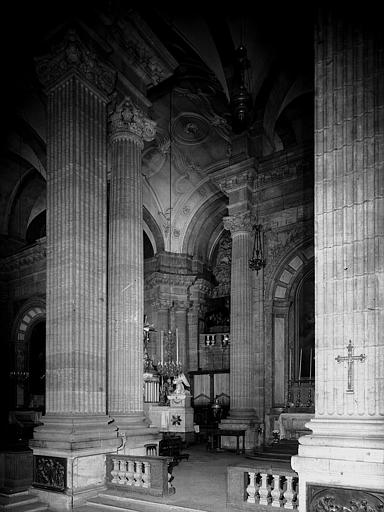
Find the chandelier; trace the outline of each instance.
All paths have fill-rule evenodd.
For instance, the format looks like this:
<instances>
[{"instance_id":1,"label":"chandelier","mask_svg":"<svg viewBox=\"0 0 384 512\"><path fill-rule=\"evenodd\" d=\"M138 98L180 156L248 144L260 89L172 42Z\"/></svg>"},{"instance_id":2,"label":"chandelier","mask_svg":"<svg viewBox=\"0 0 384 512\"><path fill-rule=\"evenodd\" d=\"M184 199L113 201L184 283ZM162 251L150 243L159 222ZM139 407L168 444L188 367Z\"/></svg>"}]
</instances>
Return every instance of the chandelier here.
<instances>
[{"instance_id":1,"label":"chandelier","mask_svg":"<svg viewBox=\"0 0 384 512\"><path fill-rule=\"evenodd\" d=\"M252 102L251 95L249 91L250 87L248 74L248 70L250 67L250 62L247 56L247 48L242 44L240 44L235 53L234 75L230 101L232 120L232 128L235 133L240 133L248 128L251 120Z\"/></svg>"},{"instance_id":2,"label":"chandelier","mask_svg":"<svg viewBox=\"0 0 384 512\"><path fill-rule=\"evenodd\" d=\"M251 259L249 261L249 268L256 271L258 275L258 273L261 269L265 267L266 263L264 256L263 237L262 228L263 227L259 224L252 226L255 233L254 238L253 250Z\"/></svg>"}]
</instances>

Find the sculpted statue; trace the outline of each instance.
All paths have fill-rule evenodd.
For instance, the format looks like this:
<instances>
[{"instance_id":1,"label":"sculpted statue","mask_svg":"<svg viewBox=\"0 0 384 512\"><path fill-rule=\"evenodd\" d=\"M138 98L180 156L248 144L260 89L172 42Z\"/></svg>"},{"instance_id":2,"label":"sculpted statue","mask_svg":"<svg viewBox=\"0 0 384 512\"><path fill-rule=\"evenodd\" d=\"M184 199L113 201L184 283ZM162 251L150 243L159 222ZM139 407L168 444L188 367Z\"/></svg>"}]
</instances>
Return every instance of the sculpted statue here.
<instances>
[{"instance_id":1,"label":"sculpted statue","mask_svg":"<svg viewBox=\"0 0 384 512\"><path fill-rule=\"evenodd\" d=\"M186 390L186 387L190 387L190 385L184 373L180 373L177 377L174 378L174 383L176 386L174 392L175 395L185 394L189 395L190 394L189 390Z\"/></svg>"}]
</instances>

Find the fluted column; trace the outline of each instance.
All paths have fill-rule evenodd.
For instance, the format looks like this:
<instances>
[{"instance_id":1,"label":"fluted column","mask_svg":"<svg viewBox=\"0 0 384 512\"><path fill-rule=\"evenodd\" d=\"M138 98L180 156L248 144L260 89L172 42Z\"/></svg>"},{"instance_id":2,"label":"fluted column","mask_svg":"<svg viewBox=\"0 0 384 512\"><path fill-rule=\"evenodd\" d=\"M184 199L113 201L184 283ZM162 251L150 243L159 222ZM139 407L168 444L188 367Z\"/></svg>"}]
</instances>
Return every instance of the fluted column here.
<instances>
[{"instance_id":1,"label":"fluted column","mask_svg":"<svg viewBox=\"0 0 384 512\"><path fill-rule=\"evenodd\" d=\"M47 438L60 439L62 449L75 447L77 426L86 424L91 431L91 424L107 424L106 407L106 255L107 242L106 215L106 194L107 186L106 159L107 125L106 104L114 83L114 73L100 62L83 44L74 31L69 31L61 46L54 48L52 54L37 59L37 73L47 90L47 299L46 384L46 414L43 427L36 430L32 443L33 447L48 446ZM59 432L67 428L71 431L71 438ZM54 432L48 435L49 428Z\"/></svg>"},{"instance_id":2,"label":"fluted column","mask_svg":"<svg viewBox=\"0 0 384 512\"><path fill-rule=\"evenodd\" d=\"M248 211L223 218L225 228L230 230L232 239L231 288L231 317L230 321L231 329L230 376L231 410L231 416L239 415L243 417L254 416L253 397L254 392L253 385L253 360L252 345L253 341L252 324L252 275L249 266L249 260L251 256L251 233L252 229L250 212Z\"/></svg>"},{"instance_id":3,"label":"fluted column","mask_svg":"<svg viewBox=\"0 0 384 512\"><path fill-rule=\"evenodd\" d=\"M144 304L142 197L141 157L144 141L152 140L155 133L155 123L147 118L148 117L128 98L118 105L110 117L111 151L111 170L109 224L109 391L108 403L109 414L114 417L119 427L124 429L143 421L143 326Z\"/></svg>"},{"instance_id":4,"label":"fluted column","mask_svg":"<svg viewBox=\"0 0 384 512\"><path fill-rule=\"evenodd\" d=\"M308 425L314 434L300 439L299 456L293 458L293 466L300 474L300 504L306 501L306 481L359 489L363 488L382 489L384 480L384 404L383 381L384 343L383 337L384 317L383 287L384 273L383 247L384 243L384 175L383 170L384 132L384 87L383 32L361 16L361 10L348 12L348 18L332 9L320 11L316 34L315 74L316 79L315 186L315 236L316 386L315 417ZM364 355L360 360L354 360L350 367L338 358L348 356L347 347L351 339L355 356ZM367 495L369 509L373 505Z\"/></svg>"}]
</instances>

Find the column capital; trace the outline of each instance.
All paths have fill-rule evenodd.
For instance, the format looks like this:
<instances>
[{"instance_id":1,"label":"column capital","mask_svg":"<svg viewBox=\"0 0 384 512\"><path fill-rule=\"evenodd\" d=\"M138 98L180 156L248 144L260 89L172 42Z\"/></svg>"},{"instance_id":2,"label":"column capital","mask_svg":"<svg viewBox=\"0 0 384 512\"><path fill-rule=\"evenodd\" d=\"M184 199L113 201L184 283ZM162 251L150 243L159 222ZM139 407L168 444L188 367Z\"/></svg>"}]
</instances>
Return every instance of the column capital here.
<instances>
[{"instance_id":1,"label":"column capital","mask_svg":"<svg viewBox=\"0 0 384 512\"><path fill-rule=\"evenodd\" d=\"M139 145L141 149L144 147L144 141L148 142L154 139L156 131L156 123L145 116L144 112L127 96L124 100L115 107L109 118L110 126L110 131L111 141L114 142L120 140L129 140L134 142Z\"/></svg>"},{"instance_id":2,"label":"column capital","mask_svg":"<svg viewBox=\"0 0 384 512\"><path fill-rule=\"evenodd\" d=\"M248 209L247 211L224 217L223 219L224 227L225 229L230 231L232 236L238 233L251 233L253 225L251 213Z\"/></svg>"},{"instance_id":3,"label":"column capital","mask_svg":"<svg viewBox=\"0 0 384 512\"><path fill-rule=\"evenodd\" d=\"M98 92L107 97L112 93L115 84L116 72L99 60L96 54L89 50L80 39L78 35L74 29L70 29L65 36L63 41L58 45L53 46L50 53L36 58L36 71L41 83L45 86L47 90L51 90L59 85L72 76L76 76L88 84Z\"/></svg>"}]
</instances>

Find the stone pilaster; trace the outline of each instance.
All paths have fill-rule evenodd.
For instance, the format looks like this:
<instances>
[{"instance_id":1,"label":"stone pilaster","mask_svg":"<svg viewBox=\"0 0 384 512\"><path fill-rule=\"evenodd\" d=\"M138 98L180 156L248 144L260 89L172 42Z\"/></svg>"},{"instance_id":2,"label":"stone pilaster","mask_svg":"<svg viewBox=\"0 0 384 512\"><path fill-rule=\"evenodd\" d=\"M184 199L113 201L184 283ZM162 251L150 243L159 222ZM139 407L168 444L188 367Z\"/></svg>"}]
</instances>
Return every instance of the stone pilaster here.
<instances>
[{"instance_id":1,"label":"stone pilaster","mask_svg":"<svg viewBox=\"0 0 384 512\"><path fill-rule=\"evenodd\" d=\"M93 459L94 469L89 472L88 489L100 484L103 454L116 448L118 441L115 426L111 426L106 411L106 328L107 188L106 157L107 147L106 104L114 83L114 74L89 51L73 31L68 33L62 45L53 49L52 54L37 60L37 73L46 87L48 128L47 139L47 328L46 355L46 414L43 419L43 425L37 428L30 444L35 456L64 456L67 473L67 493L56 498L54 493L41 491L53 509L64 510L70 502L76 502L76 495L85 485L81 474L74 470L73 460L86 450Z\"/></svg>"},{"instance_id":2,"label":"stone pilaster","mask_svg":"<svg viewBox=\"0 0 384 512\"><path fill-rule=\"evenodd\" d=\"M127 98L117 106L110 116L111 160L110 202L109 217L109 309L108 313L109 327L109 390L108 405L109 413L115 420L120 430L142 429L144 425L143 402L143 329L144 307L142 196L141 154L145 141L151 141L155 134L155 123L147 118L131 99Z\"/></svg>"},{"instance_id":3,"label":"stone pilaster","mask_svg":"<svg viewBox=\"0 0 384 512\"><path fill-rule=\"evenodd\" d=\"M384 307L382 285L384 274L382 251L384 239L384 208L383 137L384 85L383 36L381 28L376 32L374 26L364 27L364 15L340 16L329 10L320 12L316 32L315 76L316 80L315 185L315 233L316 389L316 417L307 424L314 434L300 438L299 454L292 461L293 468L300 474L300 507L307 502L307 485L314 481L326 490L332 485L345 488L382 490L384 480L384 409L383 376L384 349L383 332ZM349 339L354 347L354 355L365 354L365 359L353 362L352 389L348 389L348 364L337 360L338 356L346 356ZM367 495L369 508L371 498Z\"/></svg>"}]
</instances>

